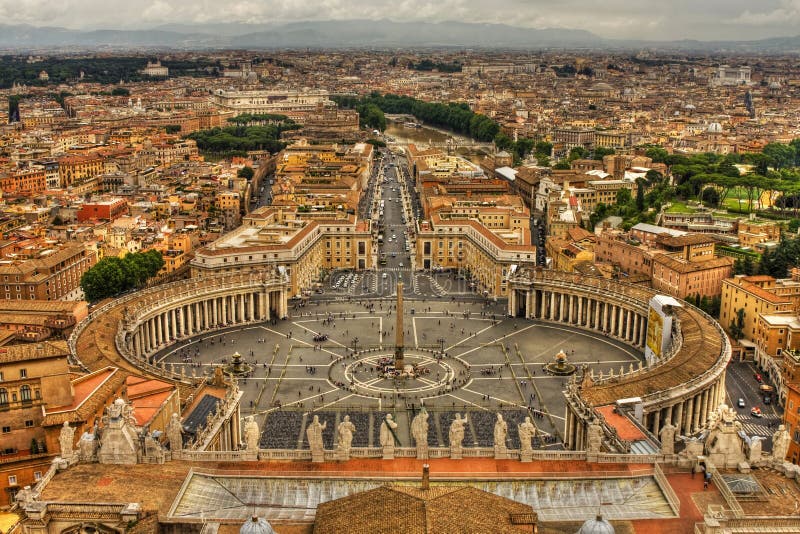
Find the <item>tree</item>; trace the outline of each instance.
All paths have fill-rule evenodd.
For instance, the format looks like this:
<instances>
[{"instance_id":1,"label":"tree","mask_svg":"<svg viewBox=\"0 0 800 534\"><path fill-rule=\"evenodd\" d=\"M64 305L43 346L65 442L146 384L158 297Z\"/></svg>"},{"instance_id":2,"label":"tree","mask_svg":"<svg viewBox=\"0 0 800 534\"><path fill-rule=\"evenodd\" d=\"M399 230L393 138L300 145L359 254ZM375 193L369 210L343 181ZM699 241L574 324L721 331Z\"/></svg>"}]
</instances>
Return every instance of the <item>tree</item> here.
<instances>
[{"instance_id":1,"label":"tree","mask_svg":"<svg viewBox=\"0 0 800 534\"><path fill-rule=\"evenodd\" d=\"M639 212L643 212L646 206L645 199L644 191L645 185L645 180L640 178L636 180L637 187L636 194L636 207Z\"/></svg>"},{"instance_id":2,"label":"tree","mask_svg":"<svg viewBox=\"0 0 800 534\"><path fill-rule=\"evenodd\" d=\"M560 170L567 170L571 169L571 167L570 163L566 160L562 160L553 165L553 169Z\"/></svg>"},{"instance_id":3,"label":"tree","mask_svg":"<svg viewBox=\"0 0 800 534\"><path fill-rule=\"evenodd\" d=\"M111 91L111 95L114 96L128 96L130 95L130 91L126 88L120 87L116 87Z\"/></svg>"},{"instance_id":4,"label":"tree","mask_svg":"<svg viewBox=\"0 0 800 534\"><path fill-rule=\"evenodd\" d=\"M615 154L615 150L612 148L600 147L594 148L593 159L602 161L605 156Z\"/></svg>"},{"instance_id":5,"label":"tree","mask_svg":"<svg viewBox=\"0 0 800 534\"><path fill-rule=\"evenodd\" d=\"M770 162L774 167L779 168L789 167L794 165L797 154L793 145L785 145L781 143L769 143L763 147L762 153L767 156Z\"/></svg>"},{"instance_id":6,"label":"tree","mask_svg":"<svg viewBox=\"0 0 800 534\"><path fill-rule=\"evenodd\" d=\"M180 133L182 127L178 124L170 124L165 126L165 132L168 134L175 134Z\"/></svg>"},{"instance_id":7,"label":"tree","mask_svg":"<svg viewBox=\"0 0 800 534\"><path fill-rule=\"evenodd\" d=\"M736 317L732 319L729 327L730 334L734 341L739 341L744 335L744 326L745 312L744 308L740 308L736 310Z\"/></svg>"},{"instance_id":8,"label":"tree","mask_svg":"<svg viewBox=\"0 0 800 534\"><path fill-rule=\"evenodd\" d=\"M669 155L669 153L664 148L658 147L652 147L647 149L645 153L646 157L651 158L653 162L658 163L664 163Z\"/></svg>"},{"instance_id":9,"label":"tree","mask_svg":"<svg viewBox=\"0 0 800 534\"><path fill-rule=\"evenodd\" d=\"M567 160L571 162L577 159L583 159L588 156L588 152L585 148L581 147L573 147L570 151Z\"/></svg>"},{"instance_id":10,"label":"tree","mask_svg":"<svg viewBox=\"0 0 800 534\"><path fill-rule=\"evenodd\" d=\"M240 178L245 178L246 180L250 180L254 177L255 172L251 166L245 166L238 170L237 175Z\"/></svg>"},{"instance_id":11,"label":"tree","mask_svg":"<svg viewBox=\"0 0 800 534\"><path fill-rule=\"evenodd\" d=\"M116 257L106 257L84 273L80 281L80 285L83 290L87 300L94 301L113 296L143 284L147 279L158 273L164 264L161 253L155 249L144 252L127 254L123 259Z\"/></svg>"},{"instance_id":12,"label":"tree","mask_svg":"<svg viewBox=\"0 0 800 534\"><path fill-rule=\"evenodd\" d=\"M617 191L616 198L616 204L623 206L630 204L632 202L632 198L631 191L627 188L623 187Z\"/></svg>"},{"instance_id":13,"label":"tree","mask_svg":"<svg viewBox=\"0 0 800 534\"><path fill-rule=\"evenodd\" d=\"M706 187L701 194L701 198L704 203L709 206L714 207L719 207L720 197L719 193L714 187Z\"/></svg>"}]
</instances>

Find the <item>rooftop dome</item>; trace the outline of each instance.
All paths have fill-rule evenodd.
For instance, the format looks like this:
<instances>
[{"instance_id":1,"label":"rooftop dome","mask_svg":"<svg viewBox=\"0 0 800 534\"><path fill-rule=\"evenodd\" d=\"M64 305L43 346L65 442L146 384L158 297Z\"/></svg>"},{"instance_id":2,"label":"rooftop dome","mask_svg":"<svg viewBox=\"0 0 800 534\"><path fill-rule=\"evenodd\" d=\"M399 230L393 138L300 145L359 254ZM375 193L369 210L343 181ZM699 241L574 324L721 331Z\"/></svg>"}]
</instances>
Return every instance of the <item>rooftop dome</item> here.
<instances>
[{"instance_id":1,"label":"rooftop dome","mask_svg":"<svg viewBox=\"0 0 800 534\"><path fill-rule=\"evenodd\" d=\"M697 108L692 104L686 104L683 109L692 110L693 110Z\"/></svg>"},{"instance_id":2,"label":"rooftop dome","mask_svg":"<svg viewBox=\"0 0 800 534\"><path fill-rule=\"evenodd\" d=\"M240 529L240 534L276 534L270 524L264 519L254 515L251 519L244 523Z\"/></svg>"},{"instance_id":3,"label":"rooftop dome","mask_svg":"<svg viewBox=\"0 0 800 534\"><path fill-rule=\"evenodd\" d=\"M599 514L595 517L597 518L586 520L582 526L576 534L615 534L615 528Z\"/></svg>"},{"instance_id":4,"label":"rooftop dome","mask_svg":"<svg viewBox=\"0 0 800 534\"><path fill-rule=\"evenodd\" d=\"M722 127L719 123L715 122L708 124L707 131L709 133L721 133L722 131Z\"/></svg>"},{"instance_id":5,"label":"rooftop dome","mask_svg":"<svg viewBox=\"0 0 800 534\"><path fill-rule=\"evenodd\" d=\"M609 91L613 90L613 87L607 83L603 82L601 82L594 84L590 89L590 90L595 91Z\"/></svg>"}]
</instances>

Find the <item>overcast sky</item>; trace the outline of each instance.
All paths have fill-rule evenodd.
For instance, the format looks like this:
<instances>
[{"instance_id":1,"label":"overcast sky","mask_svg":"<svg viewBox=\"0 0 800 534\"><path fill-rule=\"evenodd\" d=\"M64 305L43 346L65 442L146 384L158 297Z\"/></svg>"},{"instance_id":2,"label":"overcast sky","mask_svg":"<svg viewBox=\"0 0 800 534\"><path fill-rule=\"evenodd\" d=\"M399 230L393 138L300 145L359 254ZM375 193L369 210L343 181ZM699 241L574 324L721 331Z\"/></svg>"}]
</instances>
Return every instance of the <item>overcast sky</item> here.
<instances>
[{"instance_id":1,"label":"overcast sky","mask_svg":"<svg viewBox=\"0 0 800 534\"><path fill-rule=\"evenodd\" d=\"M752 39L800 34L800 0L472 0L167 0L0 0L0 21L8 24L25 23L40 26L47 25L81 29L123 29L152 27L167 23L200 23L227 22L276 23L307 20L353 19L390 19L398 21L436 21L490 22L537 28L552 27L584 29L608 38L681 39Z\"/></svg>"}]
</instances>

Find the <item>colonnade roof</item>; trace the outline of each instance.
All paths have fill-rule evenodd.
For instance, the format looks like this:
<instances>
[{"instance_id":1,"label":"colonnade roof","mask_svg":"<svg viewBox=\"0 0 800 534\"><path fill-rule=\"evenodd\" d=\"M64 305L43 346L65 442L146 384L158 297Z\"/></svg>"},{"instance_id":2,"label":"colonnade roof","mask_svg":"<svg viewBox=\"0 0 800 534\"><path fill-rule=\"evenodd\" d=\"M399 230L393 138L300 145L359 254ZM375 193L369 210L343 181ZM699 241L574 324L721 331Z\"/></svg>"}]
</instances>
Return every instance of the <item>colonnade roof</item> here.
<instances>
[{"instance_id":1,"label":"colonnade roof","mask_svg":"<svg viewBox=\"0 0 800 534\"><path fill-rule=\"evenodd\" d=\"M665 362L645 372L628 375L583 388L580 396L592 406L601 406L614 403L620 399L636 397L646 397L657 392L677 388L695 378L700 376L714 367L722 356L724 341L722 333L712 319L691 308L676 308L674 312L679 322L683 341L681 347L674 356Z\"/></svg>"}]
</instances>

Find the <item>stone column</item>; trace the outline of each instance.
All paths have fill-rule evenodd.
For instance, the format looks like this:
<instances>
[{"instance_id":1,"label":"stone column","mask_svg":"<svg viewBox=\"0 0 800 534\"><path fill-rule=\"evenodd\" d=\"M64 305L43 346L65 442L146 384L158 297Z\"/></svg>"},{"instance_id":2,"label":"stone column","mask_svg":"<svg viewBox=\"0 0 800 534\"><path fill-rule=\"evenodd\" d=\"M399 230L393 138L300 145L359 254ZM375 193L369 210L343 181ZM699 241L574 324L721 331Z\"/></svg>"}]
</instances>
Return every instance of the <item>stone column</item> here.
<instances>
[{"instance_id":1,"label":"stone column","mask_svg":"<svg viewBox=\"0 0 800 534\"><path fill-rule=\"evenodd\" d=\"M701 399L701 395L697 394L693 399L694 408L693 417L693 431L699 429L700 423L700 412L701 410L700 405Z\"/></svg>"},{"instance_id":2,"label":"stone column","mask_svg":"<svg viewBox=\"0 0 800 534\"><path fill-rule=\"evenodd\" d=\"M584 297L579 295L578 300L578 325L582 326L586 323L584 323L583 312L583 305Z\"/></svg>"},{"instance_id":3,"label":"stone column","mask_svg":"<svg viewBox=\"0 0 800 534\"><path fill-rule=\"evenodd\" d=\"M666 415L665 420L670 423L674 425L673 420L673 406L675 405L669 405L666 409Z\"/></svg>"},{"instance_id":4,"label":"stone column","mask_svg":"<svg viewBox=\"0 0 800 534\"><path fill-rule=\"evenodd\" d=\"M237 297L239 301L239 313L238 322L242 324L245 320L245 303L244 299L245 295L240 293Z\"/></svg>"},{"instance_id":5,"label":"stone column","mask_svg":"<svg viewBox=\"0 0 800 534\"><path fill-rule=\"evenodd\" d=\"M612 336L619 337L618 326L618 322L619 308L615 305L611 305L611 317L610 332Z\"/></svg>"},{"instance_id":6,"label":"stone column","mask_svg":"<svg viewBox=\"0 0 800 534\"><path fill-rule=\"evenodd\" d=\"M674 425L676 426L678 432L680 432L683 427L683 408L684 402L680 401L677 405L677 412L675 417L675 421Z\"/></svg>"},{"instance_id":7,"label":"stone column","mask_svg":"<svg viewBox=\"0 0 800 534\"><path fill-rule=\"evenodd\" d=\"M156 323L156 346L160 346L163 341L162 330L162 314L155 317Z\"/></svg>"},{"instance_id":8,"label":"stone column","mask_svg":"<svg viewBox=\"0 0 800 534\"><path fill-rule=\"evenodd\" d=\"M555 320L555 310L556 302L555 293L549 290L548 294L550 303L550 308L548 318L550 320Z\"/></svg>"},{"instance_id":9,"label":"stone column","mask_svg":"<svg viewBox=\"0 0 800 534\"><path fill-rule=\"evenodd\" d=\"M684 429L684 434L688 436L693 432L693 426L694 404L694 399L695 398L691 397L686 400L686 415Z\"/></svg>"},{"instance_id":10,"label":"stone column","mask_svg":"<svg viewBox=\"0 0 800 534\"><path fill-rule=\"evenodd\" d=\"M253 293L248 293L248 321L255 321L255 301L256 295L253 291Z\"/></svg>"},{"instance_id":11,"label":"stone column","mask_svg":"<svg viewBox=\"0 0 800 534\"><path fill-rule=\"evenodd\" d=\"M661 412L661 408L657 408L653 413L653 434L657 437L659 432L660 426Z\"/></svg>"}]
</instances>

